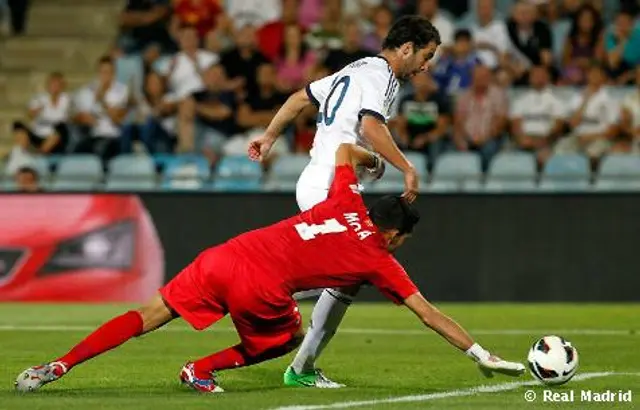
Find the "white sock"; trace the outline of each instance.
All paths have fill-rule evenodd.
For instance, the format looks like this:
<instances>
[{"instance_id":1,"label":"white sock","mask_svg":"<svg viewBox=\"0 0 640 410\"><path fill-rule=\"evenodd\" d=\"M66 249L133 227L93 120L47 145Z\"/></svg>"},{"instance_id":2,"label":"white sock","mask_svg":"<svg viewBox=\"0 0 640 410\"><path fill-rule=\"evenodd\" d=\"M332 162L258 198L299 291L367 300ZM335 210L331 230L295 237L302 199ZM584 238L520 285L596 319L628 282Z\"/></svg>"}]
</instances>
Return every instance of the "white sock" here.
<instances>
[{"instance_id":1,"label":"white sock","mask_svg":"<svg viewBox=\"0 0 640 410\"><path fill-rule=\"evenodd\" d=\"M312 313L309 329L291 365L294 371L298 374L312 371L315 367L315 362L324 348L334 335L347 310L353 299L352 296L344 294L334 289L325 289L322 293L316 304Z\"/></svg>"}]
</instances>

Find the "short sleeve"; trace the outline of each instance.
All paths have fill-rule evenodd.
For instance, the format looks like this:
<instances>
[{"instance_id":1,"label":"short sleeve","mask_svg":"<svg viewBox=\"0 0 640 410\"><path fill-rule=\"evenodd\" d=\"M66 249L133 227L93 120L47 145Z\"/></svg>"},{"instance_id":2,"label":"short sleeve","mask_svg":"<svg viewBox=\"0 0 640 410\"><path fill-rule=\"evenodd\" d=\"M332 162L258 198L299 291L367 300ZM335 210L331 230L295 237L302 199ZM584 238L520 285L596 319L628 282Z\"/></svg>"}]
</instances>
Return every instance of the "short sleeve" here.
<instances>
[{"instance_id":1,"label":"short sleeve","mask_svg":"<svg viewBox=\"0 0 640 410\"><path fill-rule=\"evenodd\" d=\"M128 88L126 85L121 84L118 88L116 96L114 97L112 105L117 108L125 108L127 105L129 99Z\"/></svg>"},{"instance_id":2,"label":"short sleeve","mask_svg":"<svg viewBox=\"0 0 640 410\"><path fill-rule=\"evenodd\" d=\"M29 101L28 108L31 109L36 109L42 106L43 106L43 96L39 94L37 95Z\"/></svg>"},{"instance_id":3,"label":"short sleeve","mask_svg":"<svg viewBox=\"0 0 640 410\"><path fill-rule=\"evenodd\" d=\"M383 295L392 301L397 304L402 304L408 297L420 291L409 277L404 268L397 261L392 255L386 255L384 259L379 263L375 271L370 279L371 284L375 286Z\"/></svg>"},{"instance_id":4,"label":"short sleeve","mask_svg":"<svg viewBox=\"0 0 640 410\"><path fill-rule=\"evenodd\" d=\"M340 165L336 166L333 180L329 190L328 198L332 199L341 198L353 198L357 197L361 199L357 176L352 166L348 165Z\"/></svg>"},{"instance_id":5,"label":"short sleeve","mask_svg":"<svg viewBox=\"0 0 640 410\"><path fill-rule=\"evenodd\" d=\"M312 82L306 86L305 90L306 90L307 95L313 104L317 107L319 107L321 102L326 98L330 91L333 83L336 77L336 73L332 75L328 76Z\"/></svg>"},{"instance_id":6,"label":"short sleeve","mask_svg":"<svg viewBox=\"0 0 640 410\"><path fill-rule=\"evenodd\" d=\"M93 99L91 90L87 88L84 88L77 92L74 98L74 104L76 112L91 112L93 105Z\"/></svg>"}]
</instances>

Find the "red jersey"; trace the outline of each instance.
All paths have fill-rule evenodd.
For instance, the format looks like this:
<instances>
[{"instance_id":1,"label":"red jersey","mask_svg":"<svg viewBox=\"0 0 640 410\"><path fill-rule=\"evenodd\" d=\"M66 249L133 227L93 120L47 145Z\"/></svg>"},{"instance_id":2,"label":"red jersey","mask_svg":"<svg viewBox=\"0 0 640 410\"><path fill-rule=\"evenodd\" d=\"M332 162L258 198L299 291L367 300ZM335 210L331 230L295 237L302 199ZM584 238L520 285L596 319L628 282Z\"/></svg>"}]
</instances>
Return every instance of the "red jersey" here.
<instances>
[{"instance_id":1,"label":"red jersey","mask_svg":"<svg viewBox=\"0 0 640 410\"><path fill-rule=\"evenodd\" d=\"M244 278L261 297L274 303L289 297L296 292L312 289L338 287L369 282L397 304L419 291L403 268L387 250L382 237L368 216L366 208L357 188L358 181L352 166L337 166L327 200L307 211L273 225L246 233L230 240L223 246L236 252L247 263L255 267L243 275L249 276Z\"/></svg>"},{"instance_id":2,"label":"red jersey","mask_svg":"<svg viewBox=\"0 0 640 410\"><path fill-rule=\"evenodd\" d=\"M221 14L223 10L219 0L201 0L197 2L190 0L176 0L174 7L174 12L178 17L181 23L194 26L197 30L200 38L204 38L209 31L215 28L219 14Z\"/></svg>"}]
</instances>

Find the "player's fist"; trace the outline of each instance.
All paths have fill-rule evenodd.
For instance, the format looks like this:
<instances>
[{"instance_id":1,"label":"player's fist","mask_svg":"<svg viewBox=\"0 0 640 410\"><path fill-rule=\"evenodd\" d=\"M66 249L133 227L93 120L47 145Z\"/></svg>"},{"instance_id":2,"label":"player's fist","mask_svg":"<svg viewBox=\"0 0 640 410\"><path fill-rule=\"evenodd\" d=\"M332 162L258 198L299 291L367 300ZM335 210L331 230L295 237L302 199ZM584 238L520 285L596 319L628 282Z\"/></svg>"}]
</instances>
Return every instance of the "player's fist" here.
<instances>
[{"instance_id":1,"label":"player's fist","mask_svg":"<svg viewBox=\"0 0 640 410\"><path fill-rule=\"evenodd\" d=\"M262 135L250 141L248 149L248 154L250 159L254 161L260 161L264 160L267 156L275 140L267 135Z\"/></svg>"},{"instance_id":2,"label":"player's fist","mask_svg":"<svg viewBox=\"0 0 640 410\"><path fill-rule=\"evenodd\" d=\"M417 172L413 166L404 173L404 177L405 189L403 196L410 204L417 198L418 192L418 188L419 180Z\"/></svg>"}]
</instances>

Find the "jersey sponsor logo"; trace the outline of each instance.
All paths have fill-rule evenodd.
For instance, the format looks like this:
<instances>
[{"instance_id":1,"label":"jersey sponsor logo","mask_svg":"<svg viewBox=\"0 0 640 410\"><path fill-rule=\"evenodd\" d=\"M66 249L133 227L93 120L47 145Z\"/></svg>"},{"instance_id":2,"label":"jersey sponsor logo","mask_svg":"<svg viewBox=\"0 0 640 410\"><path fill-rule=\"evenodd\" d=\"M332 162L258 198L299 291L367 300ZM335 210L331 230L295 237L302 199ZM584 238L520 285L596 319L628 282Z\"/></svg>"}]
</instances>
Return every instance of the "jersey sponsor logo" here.
<instances>
[{"instance_id":1,"label":"jersey sponsor logo","mask_svg":"<svg viewBox=\"0 0 640 410\"><path fill-rule=\"evenodd\" d=\"M368 230L363 229L362 223L360 221L359 217L357 213L346 213L343 215L346 220L348 225L352 228L361 241L365 239L373 234L373 232Z\"/></svg>"}]
</instances>

